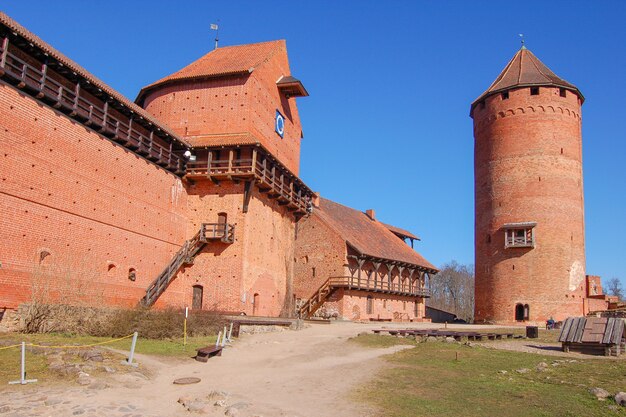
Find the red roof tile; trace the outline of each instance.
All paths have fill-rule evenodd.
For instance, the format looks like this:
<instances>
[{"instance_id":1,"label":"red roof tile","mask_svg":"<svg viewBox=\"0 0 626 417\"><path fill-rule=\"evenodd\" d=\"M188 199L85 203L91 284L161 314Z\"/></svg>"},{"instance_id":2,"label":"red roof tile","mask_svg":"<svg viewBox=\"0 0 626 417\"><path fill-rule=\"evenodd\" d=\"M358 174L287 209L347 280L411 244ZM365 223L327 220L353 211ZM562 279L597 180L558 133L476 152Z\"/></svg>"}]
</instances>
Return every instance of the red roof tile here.
<instances>
[{"instance_id":1,"label":"red roof tile","mask_svg":"<svg viewBox=\"0 0 626 417\"><path fill-rule=\"evenodd\" d=\"M472 103L472 111L476 104L486 97L499 92L514 88L529 86L552 86L565 88L575 93L584 101L584 97L577 87L559 77L544 64L529 50L523 46L514 56L501 73L486 91Z\"/></svg>"},{"instance_id":2,"label":"red roof tile","mask_svg":"<svg viewBox=\"0 0 626 417\"><path fill-rule=\"evenodd\" d=\"M176 81L222 76L247 73L251 73L257 67L271 58L275 52L281 49L286 49L286 44L285 40L277 40L268 42L222 47L213 50L180 70L157 81L143 88L135 101L139 104L147 91L153 89L154 87Z\"/></svg>"},{"instance_id":3,"label":"red roof tile","mask_svg":"<svg viewBox=\"0 0 626 417\"><path fill-rule=\"evenodd\" d=\"M385 224L372 220L364 213L320 197L319 208L315 208L313 213L339 234L348 244L360 253L369 257L378 258L410 264L418 266L435 271L438 269L412 249L389 230Z\"/></svg>"},{"instance_id":4,"label":"red roof tile","mask_svg":"<svg viewBox=\"0 0 626 417\"><path fill-rule=\"evenodd\" d=\"M208 135L188 136L184 138L190 143L192 147L202 147L225 146L239 145L256 144L260 143L260 141L250 133L240 133L236 134L216 134Z\"/></svg>"}]
</instances>

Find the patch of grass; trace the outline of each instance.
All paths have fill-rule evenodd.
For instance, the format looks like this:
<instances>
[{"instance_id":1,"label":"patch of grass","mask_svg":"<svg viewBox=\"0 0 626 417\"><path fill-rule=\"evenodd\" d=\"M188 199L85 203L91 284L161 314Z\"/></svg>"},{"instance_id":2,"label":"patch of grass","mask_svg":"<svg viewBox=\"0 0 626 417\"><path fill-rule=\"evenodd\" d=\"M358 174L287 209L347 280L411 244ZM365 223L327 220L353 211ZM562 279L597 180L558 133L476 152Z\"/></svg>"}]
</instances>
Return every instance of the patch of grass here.
<instances>
[{"instance_id":1,"label":"patch of grass","mask_svg":"<svg viewBox=\"0 0 626 417\"><path fill-rule=\"evenodd\" d=\"M626 360L587 359L570 362L565 357L555 357L434 342L416 344L416 348L403 351L387 357L388 366L373 382L362 388L356 394L361 401L366 401L384 411L384 415L393 417L442 416L455 415L471 417L582 416L597 417L626 415L626 409L612 410L608 407L615 404L612 400L601 402L589 393L589 388L600 387L614 394L626 387ZM369 336L358 336L357 340L363 338L363 345L374 345ZM545 361L549 367L544 371L537 371L537 364ZM517 373L522 368L528 369L527 373Z\"/></svg>"},{"instance_id":2,"label":"patch of grass","mask_svg":"<svg viewBox=\"0 0 626 417\"><path fill-rule=\"evenodd\" d=\"M61 348L40 348L27 346L26 352L27 378L31 376L41 381L59 381L68 379L49 370L45 354L58 352L67 355L65 359L67 363L84 362L77 354L90 348L83 346L115 340L114 338L60 334L25 334L15 333L2 335L0 347L24 342L44 346L65 346ZM187 338L187 345L183 346L182 338L175 340L158 340L138 338L135 352L142 354L180 358L189 358L196 355L196 349L215 344L217 336L203 336ZM20 373L21 347L0 350L0 384L5 384L10 381L19 379ZM105 356L114 359L113 363L117 365L123 357L117 353L106 351L106 348L112 348L125 353L129 352L132 338L117 341L94 347L101 348Z\"/></svg>"},{"instance_id":3,"label":"patch of grass","mask_svg":"<svg viewBox=\"0 0 626 417\"><path fill-rule=\"evenodd\" d=\"M385 335L380 335L363 333L356 337L349 339L352 341L361 345L365 347L378 348L385 348L397 345L416 345L415 339Z\"/></svg>"},{"instance_id":4,"label":"patch of grass","mask_svg":"<svg viewBox=\"0 0 626 417\"><path fill-rule=\"evenodd\" d=\"M216 336L207 336L187 337L187 346L183 346L183 339L168 339L164 340L144 339L139 335L135 352L143 354L167 356L177 356L184 357L195 354L195 349L216 343ZM107 342L115 340L115 338L79 335L59 334L14 334L12 338L4 337L2 341L6 344L9 340L19 343L22 341L39 345L58 346L77 346L75 347ZM100 347L108 347L120 350L130 351L132 338L125 339L101 345Z\"/></svg>"}]
</instances>

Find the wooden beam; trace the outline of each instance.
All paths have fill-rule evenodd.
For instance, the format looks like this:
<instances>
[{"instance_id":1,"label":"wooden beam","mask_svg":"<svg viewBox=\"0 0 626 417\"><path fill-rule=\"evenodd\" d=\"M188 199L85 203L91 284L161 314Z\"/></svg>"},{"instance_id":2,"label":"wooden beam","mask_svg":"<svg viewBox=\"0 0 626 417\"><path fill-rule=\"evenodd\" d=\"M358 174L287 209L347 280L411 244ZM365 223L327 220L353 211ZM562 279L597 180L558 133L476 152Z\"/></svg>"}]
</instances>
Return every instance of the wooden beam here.
<instances>
[{"instance_id":1,"label":"wooden beam","mask_svg":"<svg viewBox=\"0 0 626 417\"><path fill-rule=\"evenodd\" d=\"M80 84L78 81L75 86L75 90L74 92L75 96L74 101L72 108L72 112L69 116L75 116L77 113L80 95Z\"/></svg>"},{"instance_id":2,"label":"wooden beam","mask_svg":"<svg viewBox=\"0 0 626 417\"><path fill-rule=\"evenodd\" d=\"M242 211L243 213L247 213L252 192L252 186L253 182L251 181L245 181L244 183L244 187L243 206Z\"/></svg>"},{"instance_id":3,"label":"wooden beam","mask_svg":"<svg viewBox=\"0 0 626 417\"><path fill-rule=\"evenodd\" d=\"M210 149L208 152L207 161L207 177L208 179L212 179L211 174L212 159L213 153Z\"/></svg>"},{"instance_id":4,"label":"wooden beam","mask_svg":"<svg viewBox=\"0 0 626 417\"><path fill-rule=\"evenodd\" d=\"M2 50L3 48L2 54L0 57L0 75L4 75L5 70L4 70L6 63L6 58L8 53L9 43L9 39L7 35L3 40L2 45Z\"/></svg>"},{"instance_id":5,"label":"wooden beam","mask_svg":"<svg viewBox=\"0 0 626 417\"><path fill-rule=\"evenodd\" d=\"M108 115L108 101L105 101L104 106L104 112L102 126L100 130L100 132L106 132Z\"/></svg>"},{"instance_id":6,"label":"wooden beam","mask_svg":"<svg viewBox=\"0 0 626 417\"><path fill-rule=\"evenodd\" d=\"M48 69L47 63L43 62L41 70L42 75L40 79L39 89L39 93L36 96L36 98L40 99L44 97L43 89L44 91L44 89L47 76L47 67Z\"/></svg>"}]
</instances>

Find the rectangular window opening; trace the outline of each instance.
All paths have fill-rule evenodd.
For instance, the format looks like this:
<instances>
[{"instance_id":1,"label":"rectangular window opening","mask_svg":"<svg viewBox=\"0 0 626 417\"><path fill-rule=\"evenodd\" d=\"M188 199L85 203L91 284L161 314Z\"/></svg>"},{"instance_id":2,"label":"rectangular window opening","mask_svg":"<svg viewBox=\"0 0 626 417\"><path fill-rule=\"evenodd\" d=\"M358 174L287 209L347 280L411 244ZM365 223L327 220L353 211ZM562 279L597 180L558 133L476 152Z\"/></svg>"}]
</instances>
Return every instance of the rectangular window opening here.
<instances>
[{"instance_id":1,"label":"rectangular window opening","mask_svg":"<svg viewBox=\"0 0 626 417\"><path fill-rule=\"evenodd\" d=\"M509 92L507 91L503 92L501 94L502 101L503 100L509 99Z\"/></svg>"},{"instance_id":2,"label":"rectangular window opening","mask_svg":"<svg viewBox=\"0 0 626 417\"><path fill-rule=\"evenodd\" d=\"M566 97L566 89L564 88L560 88L559 91L560 97Z\"/></svg>"},{"instance_id":3,"label":"rectangular window opening","mask_svg":"<svg viewBox=\"0 0 626 417\"><path fill-rule=\"evenodd\" d=\"M522 227L513 227L505 229L505 248L523 247L529 248L533 248L535 245L534 226L524 226Z\"/></svg>"},{"instance_id":4,"label":"rectangular window opening","mask_svg":"<svg viewBox=\"0 0 626 417\"><path fill-rule=\"evenodd\" d=\"M539 95L539 87L531 87L530 90L530 94L533 95Z\"/></svg>"}]
</instances>

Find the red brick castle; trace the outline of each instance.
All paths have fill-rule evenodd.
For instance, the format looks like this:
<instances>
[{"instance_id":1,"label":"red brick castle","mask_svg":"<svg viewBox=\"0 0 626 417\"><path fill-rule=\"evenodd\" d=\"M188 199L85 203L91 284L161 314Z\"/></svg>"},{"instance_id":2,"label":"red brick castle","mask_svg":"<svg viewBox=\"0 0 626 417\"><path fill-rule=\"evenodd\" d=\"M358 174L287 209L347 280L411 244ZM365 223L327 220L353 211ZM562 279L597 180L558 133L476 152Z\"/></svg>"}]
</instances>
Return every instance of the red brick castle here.
<instances>
[{"instance_id":1,"label":"red brick castle","mask_svg":"<svg viewBox=\"0 0 626 417\"><path fill-rule=\"evenodd\" d=\"M336 236L337 252L331 254L322 234L306 235L307 226L298 233L297 226L314 214L313 193L299 177L300 142L303 136L296 100L308 94L302 83L291 74L285 40L219 48L176 72L143 88L133 103L4 14L0 15L0 296L0 312L15 309L43 291L47 302L81 302L89 305L131 307L136 305L184 307L261 316L309 316L314 310L301 308L315 296L321 302L320 291L330 278L322 268L310 278L310 269L295 265L305 245L317 240L321 251L310 258L333 257L332 271L354 279L357 273L353 266L375 267L381 278L351 284L345 293L356 303L370 299L360 315L354 316L352 307L343 317L395 316L410 319L424 317L423 302L428 295L425 279L438 271L403 242L406 232L396 233L378 223L362 223L368 239L388 239L397 249L363 254L346 245L346 236ZM398 299L383 311L372 299ZM332 288L336 298L345 291L341 284Z\"/></svg>"}]
</instances>

